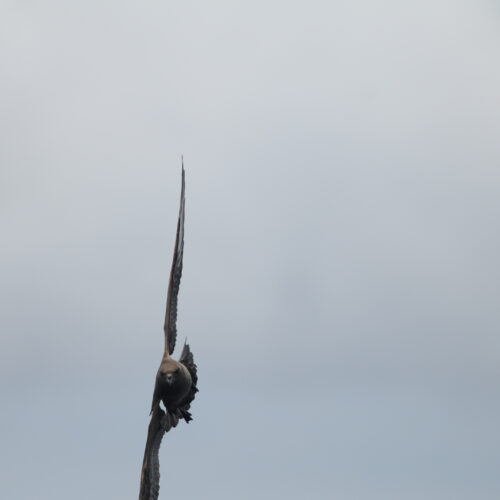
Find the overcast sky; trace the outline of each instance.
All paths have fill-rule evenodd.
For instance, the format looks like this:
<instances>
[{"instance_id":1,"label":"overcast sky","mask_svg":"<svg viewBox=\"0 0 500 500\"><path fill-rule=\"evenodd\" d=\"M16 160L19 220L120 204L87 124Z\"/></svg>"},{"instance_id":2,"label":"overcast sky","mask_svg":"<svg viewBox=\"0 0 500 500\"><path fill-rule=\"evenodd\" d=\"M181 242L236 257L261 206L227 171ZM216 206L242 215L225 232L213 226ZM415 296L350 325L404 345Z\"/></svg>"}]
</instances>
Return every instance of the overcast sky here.
<instances>
[{"instance_id":1,"label":"overcast sky","mask_svg":"<svg viewBox=\"0 0 500 500\"><path fill-rule=\"evenodd\" d=\"M199 367L200 391L192 407L194 421L167 434L161 450L161 498L236 500L498 500L500 496L500 137L500 6L495 0L351 1L89 1L84 2L3 0L0 4L0 222L2 235L0 269L0 387L2 398L0 437L0 498L19 500L136 499L154 379L163 349L163 317L180 191L180 157L184 154L187 187L184 271L179 301L179 345L187 335Z\"/></svg>"}]
</instances>

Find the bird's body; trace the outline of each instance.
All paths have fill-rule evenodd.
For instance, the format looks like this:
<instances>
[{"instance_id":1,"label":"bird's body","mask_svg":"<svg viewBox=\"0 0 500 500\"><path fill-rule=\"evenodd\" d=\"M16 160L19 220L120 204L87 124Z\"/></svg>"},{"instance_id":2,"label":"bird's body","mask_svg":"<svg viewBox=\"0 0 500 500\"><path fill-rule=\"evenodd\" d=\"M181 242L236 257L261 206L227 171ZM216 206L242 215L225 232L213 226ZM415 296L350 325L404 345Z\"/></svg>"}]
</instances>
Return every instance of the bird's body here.
<instances>
[{"instance_id":1,"label":"bird's body","mask_svg":"<svg viewBox=\"0 0 500 500\"><path fill-rule=\"evenodd\" d=\"M161 363L156 376L155 388L151 412L157 404L162 400L165 409L171 413L175 413L182 408L189 398L189 395L192 388L192 377L187 367L181 362L174 360L169 356L165 356Z\"/></svg>"}]
</instances>

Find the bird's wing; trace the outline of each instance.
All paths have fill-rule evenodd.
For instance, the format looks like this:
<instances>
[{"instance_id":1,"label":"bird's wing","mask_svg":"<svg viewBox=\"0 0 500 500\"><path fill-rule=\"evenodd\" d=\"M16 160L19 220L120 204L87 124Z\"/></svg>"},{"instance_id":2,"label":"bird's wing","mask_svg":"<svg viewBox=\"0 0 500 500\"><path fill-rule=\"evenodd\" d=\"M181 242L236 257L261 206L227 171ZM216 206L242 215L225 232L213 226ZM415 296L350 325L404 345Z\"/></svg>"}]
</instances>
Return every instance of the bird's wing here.
<instances>
[{"instance_id":1,"label":"bird's wing","mask_svg":"<svg viewBox=\"0 0 500 500\"><path fill-rule=\"evenodd\" d=\"M169 354L173 353L175 347L177 332L176 322L177 318L177 312L178 294L182 273L183 259L184 237L185 198L185 177L184 166L182 166L182 182L180 204L173 260L171 269L168 290L164 328L165 336L165 349Z\"/></svg>"},{"instance_id":2,"label":"bird's wing","mask_svg":"<svg viewBox=\"0 0 500 500\"><path fill-rule=\"evenodd\" d=\"M194 361L194 358L189 346L187 343L185 343L179 361L185 365L191 375L192 383L190 391L183 402L181 407L182 415L187 423L191 419L191 415L188 410L189 410L191 402L195 399L195 395L198 391L197 384L198 380L197 371L197 367Z\"/></svg>"},{"instance_id":3,"label":"bird's wing","mask_svg":"<svg viewBox=\"0 0 500 500\"><path fill-rule=\"evenodd\" d=\"M178 424L178 417L169 413L166 414L159 406L156 406L153 411L149 426L142 468L139 500L157 500L159 495L160 472L159 461L159 451L163 435Z\"/></svg>"},{"instance_id":4,"label":"bird's wing","mask_svg":"<svg viewBox=\"0 0 500 500\"><path fill-rule=\"evenodd\" d=\"M193 354L190 349L189 344L185 343L179 361L185 365L190 373L192 380L193 386L196 386L198 381L197 372L197 367L195 363Z\"/></svg>"}]
</instances>

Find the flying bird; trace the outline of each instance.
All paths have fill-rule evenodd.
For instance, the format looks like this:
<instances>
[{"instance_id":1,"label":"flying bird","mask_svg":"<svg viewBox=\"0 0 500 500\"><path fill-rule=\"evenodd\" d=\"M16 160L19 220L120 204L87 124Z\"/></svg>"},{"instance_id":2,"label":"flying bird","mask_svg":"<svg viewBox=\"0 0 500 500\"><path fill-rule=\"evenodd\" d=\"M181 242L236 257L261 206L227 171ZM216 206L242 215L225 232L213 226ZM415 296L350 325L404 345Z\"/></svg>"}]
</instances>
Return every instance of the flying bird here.
<instances>
[{"instance_id":1,"label":"flying bird","mask_svg":"<svg viewBox=\"0 0 500 500\"><path fill-rule=\"evenodd\" d=\"M164 327L165 342L163 356L156 377L151 410L151 420L149 426L141 477L141 485L139 500L157 500L159 491L159 464L158 453L163 435L178 424L179 420L183 419L188 423L192 418L189 408L197 392L197 368L189 345L185 342L178 361L171 358L176 344L177 332L176 326L178 303L178 297L183 265L185 202L185 172L182 164L182 179L180 203L175 245L167 295L167 300ZM159 405L163 403L165 411Z\"/></svg>"}]
</instances>

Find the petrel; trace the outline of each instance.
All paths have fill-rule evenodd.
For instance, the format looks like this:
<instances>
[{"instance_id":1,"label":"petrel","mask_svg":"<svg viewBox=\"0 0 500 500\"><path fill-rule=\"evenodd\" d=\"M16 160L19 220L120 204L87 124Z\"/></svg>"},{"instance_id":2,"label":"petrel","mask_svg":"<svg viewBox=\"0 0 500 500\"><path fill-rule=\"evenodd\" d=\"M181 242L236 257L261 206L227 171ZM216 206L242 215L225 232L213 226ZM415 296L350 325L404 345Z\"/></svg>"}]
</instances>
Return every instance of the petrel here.
<instances>
[{"instance_id":1,"label":"petrel","mask_svg":"<svg viewBox=\"0 0 500 500\"><path fill-rule=\"evenodd\" d=\"M178 295L182 273L183 263L184 235L185 203L185 172L182 164L182 179L180 203L175 245L167 295L167 300L164 327L165 342L163 356L156 377L151 410L151 420L149 426L141 477L141 486L139 500L157 500L159 491L159 464L158 453L163 435L178 424L179 420L183 419L188 423L192 418L189 408L198 391L197 384L197 368L189 345L185 342L178 362L171 357L175 348L177 333L176 325L178 304ZM163 403L165 411L159 405Z\"/></svg>"}]
</instances>

